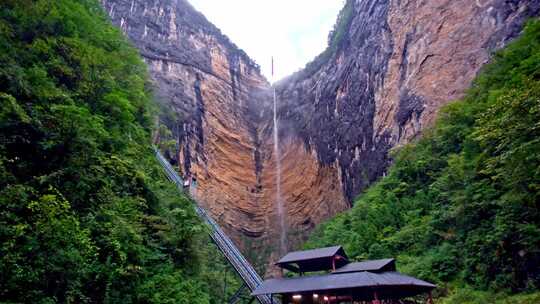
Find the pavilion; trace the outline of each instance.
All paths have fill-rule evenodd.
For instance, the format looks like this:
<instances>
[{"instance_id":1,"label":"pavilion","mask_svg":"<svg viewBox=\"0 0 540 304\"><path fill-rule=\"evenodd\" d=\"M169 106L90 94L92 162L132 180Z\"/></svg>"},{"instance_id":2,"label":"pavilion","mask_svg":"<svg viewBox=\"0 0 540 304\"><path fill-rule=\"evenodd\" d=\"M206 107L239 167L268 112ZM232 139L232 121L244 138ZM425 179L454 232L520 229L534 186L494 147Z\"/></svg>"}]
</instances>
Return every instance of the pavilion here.
<instances>
[{"instance_id":1,"label":"pavilion","mask_svg":"<svg viewBox=\"0 0 540 304\"><path fill-rule=\"evenodd\" d=\"M265 280L251 295L280 295L283 304L294 303L367 303L379 304L388 303L397 303L398 300L423 294L427 295L427 303L433 303L430 292L437 287L432 284L400 273L396 271L395 259L386 259L357 262L349 262L348 257L341 246L330 247L311 250L291 252L286 255L276 263L278 267L300 274L296 277ZM304 275L308 272L317 272L317 274Z\"/></svg>"}]
</instances>

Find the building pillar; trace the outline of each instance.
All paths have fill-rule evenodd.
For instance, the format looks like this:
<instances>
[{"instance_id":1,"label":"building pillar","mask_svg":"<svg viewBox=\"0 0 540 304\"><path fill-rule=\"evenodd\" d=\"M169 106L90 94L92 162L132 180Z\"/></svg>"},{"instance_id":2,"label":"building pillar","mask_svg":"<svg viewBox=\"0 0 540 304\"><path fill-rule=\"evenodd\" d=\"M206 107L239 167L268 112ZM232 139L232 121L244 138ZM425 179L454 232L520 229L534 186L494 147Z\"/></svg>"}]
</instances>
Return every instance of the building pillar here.
<instances>
[{"instance_id":1,"label":"building pillar","mask_svg":"<svg viewBox=\"0 0 540 304\"><path fill-rule=\"evenodd\" d=\"M428 298L427 303L430 304L434 304L432 296L432 292L430 291L428 295Z\"/></svg>"},{"instance_id":2,"label":"building pillar","mask_svg":"<svg viewBox=\"0 0 540 304\"><path fill-rule=\"evenodd\" d=\"M375 290L374 295L374 301L373 299L372 304L381 304L381 302L379 301L377 292Z\"/></svg>"}]
</instances>

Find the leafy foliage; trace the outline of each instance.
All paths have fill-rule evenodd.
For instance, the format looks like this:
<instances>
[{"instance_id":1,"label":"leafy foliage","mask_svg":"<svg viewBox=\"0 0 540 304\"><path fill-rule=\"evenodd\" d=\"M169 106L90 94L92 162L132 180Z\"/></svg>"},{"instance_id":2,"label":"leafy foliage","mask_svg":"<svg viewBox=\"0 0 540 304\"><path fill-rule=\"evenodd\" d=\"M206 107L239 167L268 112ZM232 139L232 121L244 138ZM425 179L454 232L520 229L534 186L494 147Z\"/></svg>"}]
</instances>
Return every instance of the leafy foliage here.
<instances>
[{"instance_id":1,"label":"leafy foliage","mask_svg":"<svg viewBox=\"0 0 540 304\"><path fill-rule=\"evenodd\" d=\"M146 70L137 53L109 23L96 0L59 0L55 1L5 0L0 5L0 297L5 302L36 303L219 303L224 295L215 288L222 280L217 272L227 268L209 243L187 197L179 195L174 187L167 182L150 149L151 124L156 113L148 88Z\"/></svg>"},{"instance_id":2,"label":"leafy foliage","mask_svg":"<svg viewBox=\"0 0 540 304\"><path fill-rule=\"evenodd\" d=\"M337 20L328 36L328 44L325 50L310 62L301 70L296 72L287 79L293 78L296 79L302 79L309 77L315 73L325 64L348 42L347 35L354 17L354 0L344 0L344 5L338 15Z\"/></svg>"},{"instance_id":3,"label":"leafy foliage","mask_svg":"<svg viewBox=\"0 0 540 304\"><path fill-rule=\"evenodd\" d=\"M436 126L417 142L404 147L395 154L395 161L387 175L358 198L351 211L340 215L325 224L312 236L307 246L343 244L352 257L358 259L397 256L403 271L437 282L442 286L466 286L487 292L481 298L492 299L490 291L518 292L537 291L540 286L540 51L540 21L531 21L520 38L495 55L492 63L485 67L463 100L452 103L442 110ZM483 303L496 301L467 302L459 297L468 297L464 291L448 299L448 303Z\"/></svg>"},{"instance_id":4,"label":"leafy foliage","mask_svg":"<svg viewBox=\"0 0 540 304\"><path fill-rule=\"evenodd\" d=\"M350 28L351 23L354 16L354 1L346 0L344 6L338 14L338 18L332 30L328 36L328 46L329 52L334 52L346 42L346 36L347 32Z\"/></svg>"}]
</instances>

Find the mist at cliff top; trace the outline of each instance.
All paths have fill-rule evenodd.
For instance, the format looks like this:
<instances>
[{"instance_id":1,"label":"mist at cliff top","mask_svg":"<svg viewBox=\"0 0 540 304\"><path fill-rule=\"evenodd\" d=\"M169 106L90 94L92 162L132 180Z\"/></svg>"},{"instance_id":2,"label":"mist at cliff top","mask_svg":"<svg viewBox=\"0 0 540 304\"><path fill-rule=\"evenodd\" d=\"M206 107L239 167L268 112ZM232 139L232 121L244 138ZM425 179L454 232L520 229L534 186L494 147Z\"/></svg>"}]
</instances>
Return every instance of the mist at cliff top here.
<instances>
[{"instance_id":1,"label":"mist at cliff top","mask_svg":"<svg viewBox=\"0 0 540 304\"><path fill-rule=\"evenodd\" d=\"M260 65L264 75L271 81L271 56L275 57L275 73L274 80L278 80L302 68L326 48L328 34L331 30L336 20L338 13L345 3L341 0L226 0L189 0L192 5L202 13L238 46Z\"/></svg>"}]
</instances>

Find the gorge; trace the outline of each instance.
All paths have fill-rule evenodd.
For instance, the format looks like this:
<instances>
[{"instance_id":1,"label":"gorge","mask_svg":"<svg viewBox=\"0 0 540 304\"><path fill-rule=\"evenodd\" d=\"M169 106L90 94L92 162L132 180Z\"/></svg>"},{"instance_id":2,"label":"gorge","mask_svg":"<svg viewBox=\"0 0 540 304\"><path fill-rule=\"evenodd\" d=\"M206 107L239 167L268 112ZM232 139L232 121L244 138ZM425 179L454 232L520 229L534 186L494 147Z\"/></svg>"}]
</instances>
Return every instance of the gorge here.
<instances>
[{"instance_id":1,"label":"gorge","mask_svg":"<svg viewBox=\"0 0 540 304\"><path fill-rule=\"evenodd\" d=\"M197 189L193 194L244 250L253 262L262 265L278 256L282 230L289 231L286 237L291 247L298 246L316 225L349 207L353 198L384 174L391 161L389 151L418 137L424 129L432 125L441 106L461 97L492 53L519 34L526 19L539 14L539 0L453 0L416 1L412 0L347 0L330 35L328 49L307 65L305 69L278 82L273 86L261 75L258 65L253 61L185 0L101 0L102 5L116 26L120 28L139 50L148 66L158 99L165 109L159 123L168 126L178 146L167 154L183 174L197 178ZM276 192L285 205L287 229L280 229L279 211L276 205ZM275 135L279 138L279 148L275 147ZM274 131L278 119L280 132Z\"/></svg>"}]
</instances>

